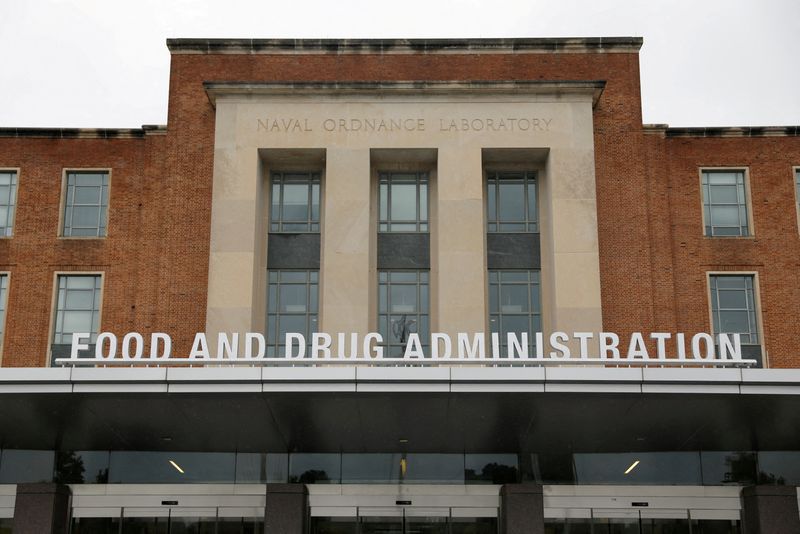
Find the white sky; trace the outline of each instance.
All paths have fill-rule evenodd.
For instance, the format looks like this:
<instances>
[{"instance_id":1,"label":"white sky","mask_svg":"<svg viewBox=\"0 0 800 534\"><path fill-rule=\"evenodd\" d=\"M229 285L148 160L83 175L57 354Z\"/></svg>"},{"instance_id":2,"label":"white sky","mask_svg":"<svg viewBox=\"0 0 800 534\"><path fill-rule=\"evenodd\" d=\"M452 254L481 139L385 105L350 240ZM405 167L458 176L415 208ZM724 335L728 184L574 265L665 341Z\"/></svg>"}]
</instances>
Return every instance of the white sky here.
<instances>
[{"instance_id":1,"label":"white sky","mask_svg":"<svg viewBox=\"0 0 800 534\"><path fill-rule=\"evenodd\" d=\"M169 54L164 43L167 37L290 38L344 38L642 36L645 41L640 57L644 121L681 126L800 125L800 0L393 0L61 0L0 0L0 126L75 127L128 127L166 123Z\"/></svg>"}]
</instances>

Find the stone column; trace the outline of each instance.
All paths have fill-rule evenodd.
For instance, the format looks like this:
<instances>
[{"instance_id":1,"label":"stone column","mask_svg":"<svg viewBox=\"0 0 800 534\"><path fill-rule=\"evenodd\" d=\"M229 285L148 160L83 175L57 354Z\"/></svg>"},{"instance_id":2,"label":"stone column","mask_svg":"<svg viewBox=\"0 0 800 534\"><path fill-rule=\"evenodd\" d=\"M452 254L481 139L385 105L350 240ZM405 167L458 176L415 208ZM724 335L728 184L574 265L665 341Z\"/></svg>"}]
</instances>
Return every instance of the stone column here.
<instances>
[{"instance_id":1,"label":"stone column","mask_svg":"<svg viewBox=\"0 0 800 534\"><path fill-rule=\"evenodd\" d=\"M782 486L761 485L745 487L742 491L743 525L743 534L788 534L800 532L800 513L798 509L798 497L797 488L793 486Z\"/></svg>"},{"instance_id":2,"label":"stone column","mask_svg":"<svg viewBox=\"0 0 800 534\"><path fill-rule=\"evenodd\" d=\"M69 487L65 485L44 483L18 484L15 504L13 528L13 534L67 534L69 530L70 502L71 493Z\"/></svg>"},{"instance_id":3,"label":"stone column","mask_svg":"<svg viewBox=\"0 0 800 534\"><path fill-rule=\"evenodd\" d=\"M487 331L486 295L487 291L485 237L486 232L484 219L482 154L479 146L439 148L436 190L436 204L431 215L435 218L431 249L432 287L431 295L435 300L432 307L432 330L449 334L456 350L457 332L471 333Z\"/></svg>"},{"instance_id":4,"label":"stone column","mask_svg":"<svg viewBox=\"0 0 800 534\"><path fill-rule=\"evenodd\" d=\"M266 493L265 522L265 532L287 534L305 534L308 494L305 484L267 484Z\"/></svg>"},{"instance_id":5,"label":"stone column","mask_svg":"<svg viewBox=\"0 0 800 534\"><path fill-rule=\"evenodd\" d=\"M335 346L337 333L359 333L363 335L370 331L371 288L376 284L375 273L371 271L370 239L372 227L370 223L370 149L352 149L328 148L326 157L325 192L322 227L321 258L321 300L320 331L331 333Z\"/></svg>"},{"instance_id":6,"label":"stone column","mask_svg":"<svg viewBox=\"0 0 800 534\"><path fill-rule=\"evenodd\" d=\"M543 497L543 490L541 485L533 484L505 484L501 489L501 534L544 534Z\"/></svg>"}]
</instances>

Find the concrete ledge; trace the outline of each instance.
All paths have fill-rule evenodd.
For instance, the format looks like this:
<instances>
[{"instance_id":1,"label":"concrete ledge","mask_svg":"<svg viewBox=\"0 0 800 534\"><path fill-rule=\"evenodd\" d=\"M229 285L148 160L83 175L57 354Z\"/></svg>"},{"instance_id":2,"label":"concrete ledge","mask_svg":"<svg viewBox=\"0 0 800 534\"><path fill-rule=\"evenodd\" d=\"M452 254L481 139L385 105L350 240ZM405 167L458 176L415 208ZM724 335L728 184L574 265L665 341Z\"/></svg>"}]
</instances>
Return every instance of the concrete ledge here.
<instances>
[{"instance_id":1,"label":"concrete ledge","mask_svg":"<svg viewBox=\"0 0 800 534\"><path fill-rule=\"evenodd\" d=\"M638 52L643 44L642 37L587 37L583 38L520 38L424 39L240 39L170 38L166 42L168 48L172 54L381 54L486 53L514 53L595 52Z\"/></svg>"}]
</instances>

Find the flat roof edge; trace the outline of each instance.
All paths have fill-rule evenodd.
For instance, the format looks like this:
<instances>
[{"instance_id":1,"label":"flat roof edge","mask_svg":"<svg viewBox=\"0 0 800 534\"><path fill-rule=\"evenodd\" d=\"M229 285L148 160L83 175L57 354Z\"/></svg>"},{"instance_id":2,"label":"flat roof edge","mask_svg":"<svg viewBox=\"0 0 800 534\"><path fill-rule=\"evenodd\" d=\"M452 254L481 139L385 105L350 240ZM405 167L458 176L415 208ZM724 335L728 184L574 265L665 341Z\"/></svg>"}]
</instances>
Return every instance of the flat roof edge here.
<instances>
[{"instance_id":1,"label":"flat roof edge","mask_svg":"<svg viewBox=\"0 0 800 534\"><path fill-rule=\"evenodd\" d=\"M345 54L349 53L374 54L408 53L415 54L450 53L547 53L570 52L638 52L643 44L643 37L617 37L511 38L406 39L246 39L168 38L166 44L172 54L296 54L311 53L318 54Z\"/></svg>"},{"instance_id":2,"label":"flat roof edge","mask_svg":"<svg viewBox=\"0 0 800 534\"><path fill-rule=\"evenodd\" d=\"M46 138L69 139L91 139L142 138L149 135L156 135L165 134L167 130L166 125L142 125L142 128L57 128L35 127L0 127L0 138Z\"/></svg>"},{"instance_id":3,"label":"flat roof edge","mask_svg":"<svg viewBox=\"0 0 800 534\"><path fill-rule=\"evenodd\" d=\"M644 133L653 134L659 134L669 138L706 138L739 137L791 137L800 136L800 126L744 126L722 127L670 127L666 124L643 124Z\"/></svg>"}]
</instances>

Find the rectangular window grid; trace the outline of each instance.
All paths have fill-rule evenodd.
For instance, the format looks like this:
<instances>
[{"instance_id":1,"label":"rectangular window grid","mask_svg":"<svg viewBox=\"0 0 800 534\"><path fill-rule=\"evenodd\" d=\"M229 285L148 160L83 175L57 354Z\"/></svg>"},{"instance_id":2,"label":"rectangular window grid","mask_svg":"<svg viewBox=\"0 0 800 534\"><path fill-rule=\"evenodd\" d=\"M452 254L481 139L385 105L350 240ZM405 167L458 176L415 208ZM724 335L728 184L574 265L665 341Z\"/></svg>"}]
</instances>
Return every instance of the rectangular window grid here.
<instances>
[{"instance_id":1,"label":"rectangular window grid","mask_svg":"<svg viewBox=\"0 0 800 534\"><path fill-rule=\"evenodd\" d=\"M536 174L532 172L494 172L487 175L487 232L538 232L537 185Z\"/></svg>"},{"instance_id":2,"label":"rectangular window grid","mask_svg":"<svg viewBox=\"0 0 800 534\"><path fill-rule=\"evenodd\" d=\"M706 236L746 236L750 235L748 224L747 203L745 184L745 175L743 171L702 171L702 187Z\"/></svg>"},{"instance_id":3,"label":"rectangular window grid","mask_svg":"<svg viewBox=\"0 0 800 534\"><path fill-rule=\"evenodd\" d=\"M8 283L9 278L7 274L0 274L0 349L2 348L4 336L5 318L7 305Z\"/></svg>"},{"instance_id":4,"label":"rectangular window grid","mask_svg":"<svg viewBox=\"0 0 800 534\"><path fill-rule=\"evenodd\" d=\"M268 293L266 349L267 357L283 357L285 353L285 333L302 333L306 340L306 356L310 348L312 333L317 332L319 271L315 270L268 270Z\"/></svg>"},{"instance_id":5,"label":"rectangular window grid","mask_svg":"<svg viewBox=\"0 0 800 534\"><path fill-rule=\"evenodd\" d=\"M507 333L516 333L519 339L522 332L528 332L529 355L535 354L535 333L541 331L540 271L536 270L490 270L489 275L489 297L490 331L499 333L501 353L504 357L508 352ZM491 346L487 341L487 349Z\"/></svg>"},{"instance_id":6,"label":"rectangular window grid","mask_svg":"<svg viewBox=\"0 0 800 534\"><path fill-rule=\"evenodd\" d=\"M429 355L429 272L425 270L410 271L379 271L378 329L383 339L387 357L402 357L410 334L415 333L419 334L421 345L426 355Z\"/></svg>"},{"instance_id":7,"label":"rectangular window grid","mask_svg":"<svg viewBox=\"0 0 800 534\"><path fill-rule=\"evenodd\" d=\"M95 343L99 329L101 290L102 279L100 275L59 275L57 281L58 285L57 302L53 344L72 344L72 333L78 332L91 333L90 343Z\"/></svg>"},{"instance_id":8,"label":"rectangular window grid","mask_svg":"<svg viewBox=\"0 0 800 534\"><path fill-rule=\"evenodd\" d=\"M754 294L754 275L712 275L710 279L711 301L714 334L727 333L741 333L741 344L759 344L759 337Z\"/></svg>"},{"instance_id":9,"label":"rectangular window grid","mask_svg":"<svg viewBox=\"0 0 800 534\"><path fill-rule=\"evenodd\" d=\"M109 192L109 174L105 172L83 171L69 171L67 175L67 184L63 233L64 237L102 237L106 235L107 229L108 198Z\"/></svg>"},{"instance_id":10,"label":"rectangular window grid","mask_svg":"<svg viewBox=\"0 0 800 534\"><path fill-rule=\"evenodd\" d=\"M423 172L414 173L379 173L379 232L419 232L424 233L429 231L428 187L429 185L428 174Z\"/></svg>"},{"instance_id":11,"label":"rectangular window grid","mask_svg":"<svg viewBox=\"0 0 800 534\"><path fill-rule=\"evenodd\" d=\"M272 180L271 199L270 232L320 232L320 173L298 172L293 173L275 172L271 176Z\"/></svg>"},{"instance_id":12,"label":"rectangular window grid","mask_svg":"<svg viewBox=\"0 0 800 534\"><path fill-rule=\"evenodd\" d=\"M0 236L13 236L13 226L15 211L17 183L17 173L14 171L0 171Z\"/></svg>"}]
</instances>

